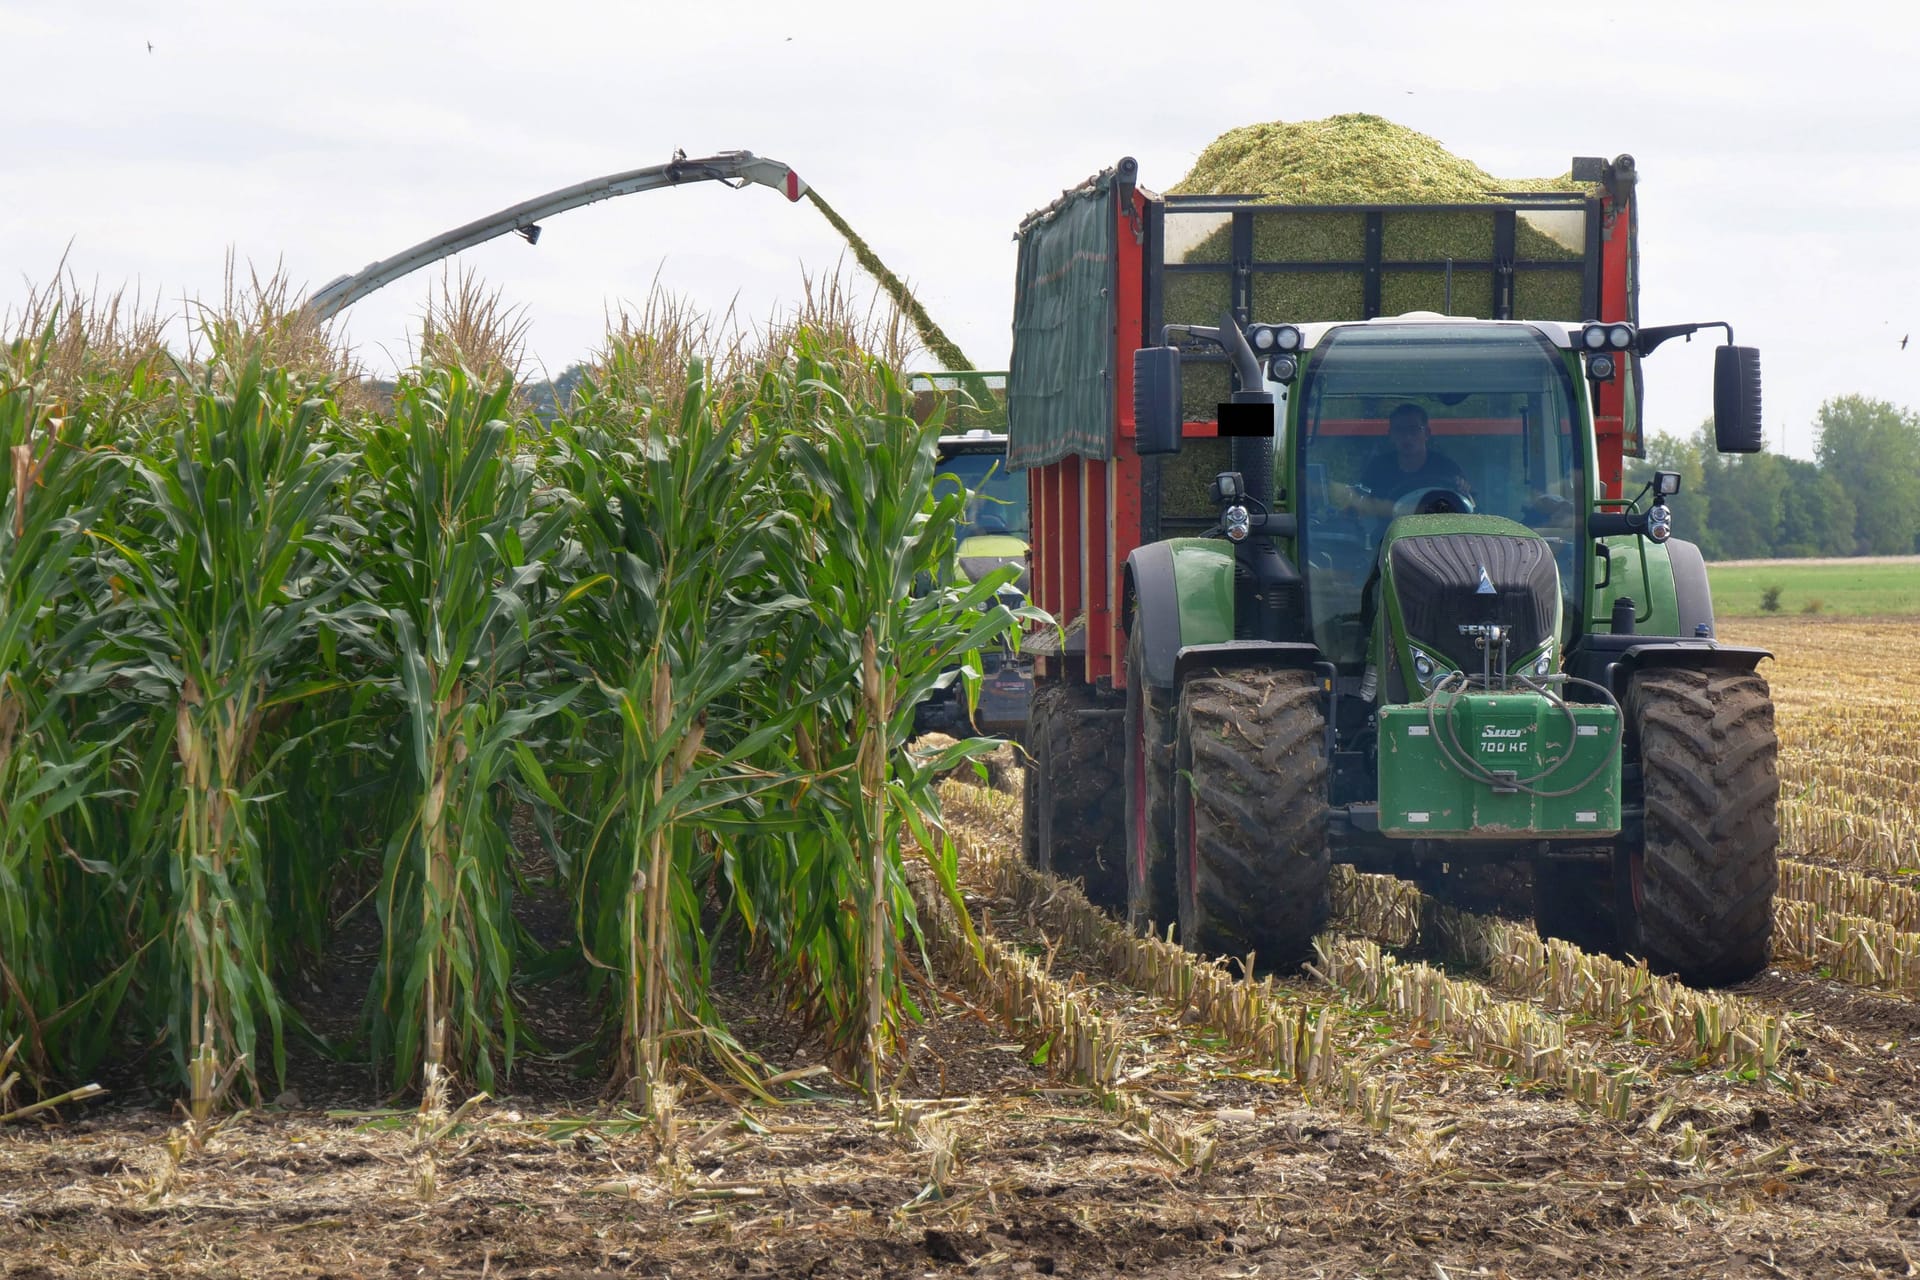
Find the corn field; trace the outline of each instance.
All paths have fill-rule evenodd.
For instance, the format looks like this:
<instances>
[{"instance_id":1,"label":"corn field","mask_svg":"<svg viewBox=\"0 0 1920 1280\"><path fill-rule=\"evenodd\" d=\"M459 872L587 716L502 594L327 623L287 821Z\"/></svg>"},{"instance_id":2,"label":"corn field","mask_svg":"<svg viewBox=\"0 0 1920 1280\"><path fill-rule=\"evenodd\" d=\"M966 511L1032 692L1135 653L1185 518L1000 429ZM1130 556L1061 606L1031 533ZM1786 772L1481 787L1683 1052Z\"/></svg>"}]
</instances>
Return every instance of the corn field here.
<instances>
[{"instance_id":1,"label":"corn field","mask_svg":"<svg viewBox=\"0 0 1920 1280\"><path fill-rule=\"evenodd\" d=\"M8 464L0 512L0 1224L0 1248L58 1275L380 1274L390 1259L427 1272L754 1274L1909 1274L1920 1251L1920 868L1915 704L1882 663L1909 623L1745 622L1727 640L1768 646L1782 741L1782 862L1773 970L1733 991L1702 991L1384 876L1336 871L1331 926L1299 973L1135 935L1067 883L1022 863L1019 757L982 743L910 742L914 701L1028 619L950 573L960 498L927 499L934 430L907 415L895 350L827 305L752 347L726 347L670 301L615 322L583 385L550 421L515 400L515 327L470 283L446 295L394 393L375 395L259 281L212 309L185 357L112 308L67 307L12 335L0 381ZM65 1120L101 1081L172 1108ZM314 993L349 983L349 1017ZM554 983L584 1017L554 1022ZM589 1101L552 1082L565 1063Z\"/></svg>"},{"instance_id":2,"label":"corn field","mask_svg":"<svg viewBox=\"0 0 1920 1280\"><path fill-rule=\"evenodd\" d=\"M356 1025L317 1051L374 1067L399 1092L444 1080L497 1089L530 1049L517 988L530 969L578 973L599 1020L589 1043L539 1046L604 1058L618 1091L650 1111L675 1062L697 1059L755 1072L708 997L718 935L831 1032L835 1052L874 1077L909 1016L901 966L919 926L903 870L914 859L948 899L957 894L953 849L940 837L931 768L904 754L916 701L1019 622L994 596L1011 571L947 587L962 497L929 497L938 421L916 424L892 367L862 347L843 313L817 307L752 350L662 346L657 326L618 325L570 404L545 422L515 399L515 330L468 281L429 317L418 357L386 404L375 402L271 285L203 314L187 357L58 291L7 340L0 367L0 905L0 1043L24 1087L46 1094L140 1061L187 1093L195 1117L277 1092L291 1042L317 1040L298 999L346 929L373 925L379 945ZM569 904L566 935L536 943L515 907L536 896Z\"/></svg>"}]
</instances>

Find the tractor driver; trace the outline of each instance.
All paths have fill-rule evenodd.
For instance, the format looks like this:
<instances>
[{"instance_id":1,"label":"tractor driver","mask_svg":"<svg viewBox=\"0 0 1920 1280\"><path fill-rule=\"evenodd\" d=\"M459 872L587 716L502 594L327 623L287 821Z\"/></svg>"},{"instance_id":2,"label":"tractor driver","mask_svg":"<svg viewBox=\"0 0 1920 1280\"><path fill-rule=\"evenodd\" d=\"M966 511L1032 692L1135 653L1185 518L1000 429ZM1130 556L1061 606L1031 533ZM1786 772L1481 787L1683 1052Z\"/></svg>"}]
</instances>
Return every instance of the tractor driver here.
<instances>
[{"instance_id":1,"label":"tractor driver","mask_svg":"<svg viewBox=\"0 0 1920 1280\"><path fill-rule=\"evenodd\" d=\"M1408 401L1395 407L1388 416L1389 448L1378 453L1364 466L1358 486L1331 485L1333 502L1365 517L1392 518L1397 501L1409 494L1435 488L1455 491L1471 500L1472 491L1460 466L1445 454L1431 447L1428 411Z\"/></svg>"}]
</instances>

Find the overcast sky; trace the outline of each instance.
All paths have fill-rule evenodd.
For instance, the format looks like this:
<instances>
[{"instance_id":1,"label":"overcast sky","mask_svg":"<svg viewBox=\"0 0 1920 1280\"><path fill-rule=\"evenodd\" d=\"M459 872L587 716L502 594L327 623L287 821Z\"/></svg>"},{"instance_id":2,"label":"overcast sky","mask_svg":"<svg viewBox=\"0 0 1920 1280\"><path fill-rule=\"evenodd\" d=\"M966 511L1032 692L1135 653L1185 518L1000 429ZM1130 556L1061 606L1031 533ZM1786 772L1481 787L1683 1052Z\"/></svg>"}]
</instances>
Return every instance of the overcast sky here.
<instances>
[{"instance_id":1,"label":"overcast sky","mask_svg":"<svg viewBox=\"0 0 1920 1280\"><path fill-rule=\"evenodd\" d=\"M1267 5L730 3L289 3L200 0L0 2L0 47L9 80L6 143L0 151L0 310L17 306L63 256L86 285L136 284L150 297L217 296L227 251L313 286L481 215L571 182L689 154L744 148L789 163L849 219L980 367L1005 367L1017 220L1091 172L1133 154L1147 187L1172 186L1212 137L1237 124L1369 110L1419 130L1503 178L1564 172L1571 155L1635 155L1642 175L1643 321L1725 320L1762 353L1770 440L1809 457L1819 402L1856 391L1920 408L1920 8L1907 4L1612 3ZM760 318L796 299L803 271L830 272L844 247L818 213L766 190L698 185L598 204L551 220L536 248L510 235L458 258L527 312L532 354L554 373L596 346L608 308L644 297L654 280L706 306ZM1711 411L1707 344L1664 346L1647 368L1650 428L1688 432ZM347 335L374 370L404 359L431 280L422 272L346 312Z\"/></svg>"}]
</instances>

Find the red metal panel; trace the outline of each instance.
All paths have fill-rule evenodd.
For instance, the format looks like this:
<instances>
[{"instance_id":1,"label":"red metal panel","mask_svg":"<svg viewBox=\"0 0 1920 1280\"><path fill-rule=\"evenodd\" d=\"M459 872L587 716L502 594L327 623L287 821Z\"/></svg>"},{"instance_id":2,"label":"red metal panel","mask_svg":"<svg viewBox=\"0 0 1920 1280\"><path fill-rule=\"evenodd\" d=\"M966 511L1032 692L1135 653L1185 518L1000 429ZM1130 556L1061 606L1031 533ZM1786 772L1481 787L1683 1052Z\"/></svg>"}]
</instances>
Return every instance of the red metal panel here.
<instances>
[{"instance_id":1,"label":"red metal panel","mask_svg":"<svg viewBox=\"0 0 1920 1280\"><path fill-rule=\"evenodd\" d=\"M1030 531L1028 554L1030 602L1040 608L1048 609L1049 558L1047 549L1051 545L1053 533L1050 522L1044 468L1030 468L1025 473L1028 490ZM1047 659L1038 655L1035 659L1036 675L1047 675ZM1040 628L1029 627L1029 635L1039 632Z\"/></svg>"},{"instance_id":2,"label":"red metal panel","mask_svg":"<svg viewBox=\"0 0 1920 1280\"><path fill-rule=\"evenodd\" d=\"M1617 208L1610 196L1602 203L1601 288L1599 320L1629 320L1629 264L1631 255L1633 206ZM1599 478L1603 497L1621 498L1624 445L1624 400L1627 381L1632 375L1630 355L1622 358L1616 377L1599 385L1595 406L1595 424Z\"/></svg>"},{"instance_id":3,"label":"red metal panel","mask_svg":"<svg viewBox=\"0 0 1920 1280\"><path fill-rule=\"evenodd\" d=\"M1116 282L1116 325L1114 358L1115 415L1118 428L1111 463L1103 468L1100 512L1105 539L1103 544L1105 613L1103 624L1105 671L1115 689L1125 686L1122 602L1125 561L1141 540L1141 463L1134 446L1137 427L1134 411L1133 352L1147 342L1143 332L1145 305L1144 229L1147 211L1146 195L1135 190L1131 207L1118 211Z\"/></svg>"},{"instance_id":4,"label":"red metal panel","mask_svg":"<svg viewBox=\"0 0 1920 1280\"><path fill-rule=\"evenodd\" d=\"M1047 609L1064 624L1068 619L1068 602L1066 596L1065 556L1075 531L1066 514L1064 499L1063 463L1053 463L1046 468L1050 508L1048 553L1050 576Z\"/></svg>"},{"instance_id":5,"label":"red metal panel","mask_svg":"<svg viewBox=\"0 0 1920 1280\"><path fill-rule=\"evenodd\" d=\"M1084 522L1086 530L1084 576L1087 605L1087 677L1090 682L1112 676L1113 652L1110 589L1113 573L1111 554L1112 532L1109 520L1108 465L1105 461L1087 460L1083 462Z\"/></svg>"},{"instance_id":6,"label":"red metal panel","mask_svg":"<svg viewBox=\"0 0 1920 1280\"><path fill-rule=\"evenodd\" d=\"M1085 542L1081 485L1083 460L1076 456L1070 456L1055 467L1059 475L1058 496L1061 528L1065 534L1061 541L1059 560L1061 604L1055 615L1063 625L1069 625L1085 613L1082 567Z\"/></svg>"}]
</instances>

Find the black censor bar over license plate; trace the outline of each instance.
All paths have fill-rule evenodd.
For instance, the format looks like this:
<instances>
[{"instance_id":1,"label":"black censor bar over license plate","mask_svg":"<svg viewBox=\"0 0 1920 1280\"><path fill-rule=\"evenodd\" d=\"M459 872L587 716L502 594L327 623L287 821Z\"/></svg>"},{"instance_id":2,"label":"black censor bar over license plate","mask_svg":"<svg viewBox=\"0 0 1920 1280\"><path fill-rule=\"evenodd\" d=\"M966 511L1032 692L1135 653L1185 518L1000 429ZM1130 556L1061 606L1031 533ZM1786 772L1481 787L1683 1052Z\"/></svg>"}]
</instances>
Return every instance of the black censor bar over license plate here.
<instances>
[{"instance_id":1,"label":"black censor bar over license plate","mask_svg":"<svg viewBox=\"0 0 1920 1280\"><path fill-rule=\"evenodd\" d=\"M1233 403L1219 403L1218 408L1218 429L1220 437L1272 438L1275 434L1275 407L1271 404Z\"/></svg>"}]
</instances>

